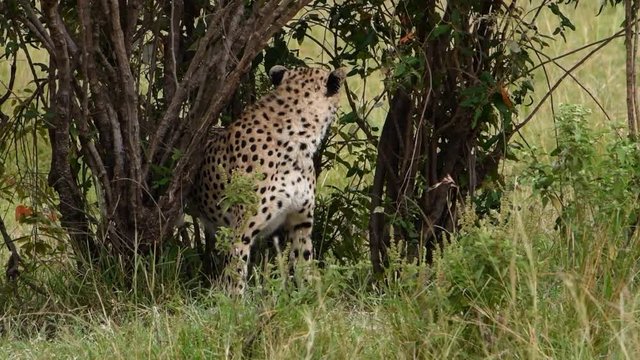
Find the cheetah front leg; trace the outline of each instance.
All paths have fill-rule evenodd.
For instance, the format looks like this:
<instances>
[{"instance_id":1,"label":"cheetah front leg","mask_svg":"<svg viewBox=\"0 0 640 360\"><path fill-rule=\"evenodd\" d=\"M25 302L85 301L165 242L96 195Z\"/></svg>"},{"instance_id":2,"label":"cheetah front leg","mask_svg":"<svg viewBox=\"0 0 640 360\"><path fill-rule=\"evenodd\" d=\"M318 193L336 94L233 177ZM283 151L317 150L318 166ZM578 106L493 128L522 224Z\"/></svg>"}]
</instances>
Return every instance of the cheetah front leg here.
<instances>
[{"instance_id":1,"label":"cheetah front leg","mask_svg":"<svg viewBox=\"0 0 640 360\"><path fill-rule=\"evenodd\" d=\"M228 272L224 277L226 286L230 294L235 295L243 295L246 286L248 275L248 270L251 247L253 243L253 239L244 234L241 240L243 241L234 243L232 247L229 266L224 270Z\"/></svg>"}]
</instances>

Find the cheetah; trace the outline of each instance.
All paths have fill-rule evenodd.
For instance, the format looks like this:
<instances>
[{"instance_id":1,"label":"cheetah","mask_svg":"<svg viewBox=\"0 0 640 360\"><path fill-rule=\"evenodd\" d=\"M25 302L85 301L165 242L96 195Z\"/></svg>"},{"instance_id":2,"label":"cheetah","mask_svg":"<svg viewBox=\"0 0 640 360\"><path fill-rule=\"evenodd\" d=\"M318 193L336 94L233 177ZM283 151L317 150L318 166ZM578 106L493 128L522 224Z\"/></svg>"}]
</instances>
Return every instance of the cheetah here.
<instances>
[{"instance_id":1,"label":"cheetah","mask_svg":"<svg viewBox=\"0 0 640 360\"><path fill-rule=\"evenodd\" d=\"M257 239L263 238L281 228L291 245L289 261L292 270L301 262L309 262L314 258L311 237L315 199L316 180L313 157L335 117L339 103L339 91L346 76L344 68L331 71L315 68L288 68L278 65L270 69L269 76L275 88L250 107L228 127L217 132L208 140L202 165L196 183L196 199L197 215L204 224L207 232L214 234L220 226L231 227L242 235L232 247L230 258L239 279L234 281L227 277L232 292L242 294L245 290L251 249ZM263 175L257 182L258 209L247 221L242 222L244 208L237 206L224 212L220 205L227 179L234 170L252 174L259 173Z\"/></svg>"}]
</instances>

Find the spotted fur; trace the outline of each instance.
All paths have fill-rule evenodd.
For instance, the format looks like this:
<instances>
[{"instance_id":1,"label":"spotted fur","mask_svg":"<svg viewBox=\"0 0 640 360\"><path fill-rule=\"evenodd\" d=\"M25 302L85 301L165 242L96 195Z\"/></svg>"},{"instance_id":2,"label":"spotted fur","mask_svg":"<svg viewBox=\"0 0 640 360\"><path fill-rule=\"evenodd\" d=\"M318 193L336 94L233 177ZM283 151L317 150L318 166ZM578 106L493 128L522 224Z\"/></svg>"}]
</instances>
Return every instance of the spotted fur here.
<instances>
[{"instance_id":1,"label":"spotted fur","mask_svg":"<svg viewBox=\"0 0 640 360\"><path fill-rule=\"evenodd\" d=\"M315 198L316 178L312 159L335 116L339 101L338 93L345 76L344 70L340 69L330 72L322 69L302 68L287 69L281 66L274 66L269 73L275 89L249 108L227 128L214 134L206 145L204 162L198 177L195 197L199 215L209 232L214 233L219 226L233 227L242 233L240 241L234 244L231 256L241 280L237 282L235 289L240 292L244 291L248 270L251 248L255 241L282 227L291 246L290 261L293 267L301 261L308 262L314 257L311 239ZM236 207L224 213L220 205L227 179L234 169L250 173L258 172L264 174L264 179L257 182L257 192L259 199L257 213L253 214L241 230L244 208ZM226 172L226 176L220 173L221 168Z\"/></svg>"}]
</instances>

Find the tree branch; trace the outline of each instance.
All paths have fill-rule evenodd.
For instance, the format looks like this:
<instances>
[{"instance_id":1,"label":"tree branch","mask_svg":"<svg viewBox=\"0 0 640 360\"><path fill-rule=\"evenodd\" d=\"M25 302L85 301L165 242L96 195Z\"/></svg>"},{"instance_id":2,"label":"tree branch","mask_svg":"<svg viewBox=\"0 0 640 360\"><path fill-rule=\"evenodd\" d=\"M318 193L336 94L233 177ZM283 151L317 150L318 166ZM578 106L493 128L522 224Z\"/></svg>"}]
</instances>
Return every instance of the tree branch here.
<instances>
[{"instance_id":1,"label":"tree branch","mask_svg":"<svg viewBox=\"0 0 640 360\"><path fill-rule=\"evenodd\" d=\"M19 275L19 266L21 259L12 238L8 234L6 227L2 218L0 218L0 232L4 240L4 242L11 254L7 262L5 274L7 280L12 281L16 280Z\"/></svg>"},{"instance_id":2,"label":"tree branch","mask_svg":"<svg viewBox=\"0 0 640 360\"><path fill-rule=\"evenodd\" d=\"M158 125L155 132L151 137L149 146L146 155L146 160L142 172L145 180L149 177L149 172L150 166L156 157L160 145L163 141L170 127L175 121L186 97L199 83L202 77L194 76L197 73L206 53L207 48L220 34L220 28L218 24L227 14L233 7L227 6L226 8L218 12L212 20L206 34L200 41L195 54L186 72L171 99L167 99L169 103L168 107Z\"/></svg>"},{"instance_id":3,"label":"tree branch","mask_svg":"<svg viewBox=\"0 0 640 360\"><path fill-rule=\"evenodd\" d=\"M64 26L58 12L58 3L54 0L41 1L46 22L50 31L55 51L52 55L55 65L50 69L49 88L52 99L51 102L52 106L50 110L53 115L50 119L49 135L52 149L51 163L48 182L57 192L60 198L59 209L62 215L61 223L70 235L76 255L86 260L97 255L95 244L89 233L88 220L84 212L85 206L84 200L76 182L68 159L72 151L69 134L71 115L70 103L71 91L71 68L68 50L64 32ZM55 79L57 74L57 83Z\"/></svg>"},{"instance_id":4,"label":"tree branch","mask_svg":"<svg viewBox=\"0 0 640 360\"><path fill-rule=\"evenodd\" d=\"M624 4L625 10L625 25L624 30L625 34L626 66L626 97L629 134L630 137L636 139L638 131L637 126L635 96L634 88L636 79L635 74L634 51L634 31L633 23L632 21L634 17L633 10L633 0L625 0Z\"/></svg>"},{"instance_id":5,"label":"tree branch","mask_svg":"<svg viewBox=\"0 0 640 360\"><path fill-rule=\"evenodd\" d=\"M9 75L10 77L8 85L6 85L6 90L5 94L1 97L0 98L0 106L1 106L8 100L10 96L13 92L13 88L15 83L17 65L16 67L17 61L17 54L14 54L12 63L10 69L10 73Z\"/></svg>"},{"instance_id":6,"label":"tree branch","mask_svg":"<svg viewBox=\"0 0 640 360\"><path fill-rule=\"evenodd\" d=\"M24 20L25 25L30 29L33 35L39 39L42 44L48 51L51 55L55 50L54 45L49 35L42 24L39 19L36 15L34 10L28 0L19 0L20 4L25 11L26 17Z\"/></svg>"},{"instance_id":7,"label":"tree branch","mask_svg":"<svg viewBox=\"0 0 640 360\"><path fill-rule=\"evenodd\" d=\"M130 209L137 209L142 202L142 191L139 191L139 187L146 187L142 177L142 169L139 122L138 113L138 98L133 75L131 70L125 37L120 21L120 10L118 0L110 0L108 9L109 11L111 27L111 39L118 67L120 87L124 97L120 107L121 113L121 127L124 142L123 142L129 162L129 174L130 180L128 184L129 191L128 195L130 204L128 204Z\"/></svg>"},{"instance_id":8,"label":"tree branch","mask_svg":"<svg viewBox=\"0 0 640 360\"><path fill-rule=\"evenodd\" d=\"M523 121L516 125L510 133L506 134L507 138L517 132L530 121L533 117L540 109L544 103L564 80L566 78L573 72L578 68L584 64L590 57L599 51L613 40L618 37L616 33L603 41L595 48L588 53L585 57L581 59L564 73L554 84L546 94L545 94L532 111Z\"/></svg>"}]
</instances>

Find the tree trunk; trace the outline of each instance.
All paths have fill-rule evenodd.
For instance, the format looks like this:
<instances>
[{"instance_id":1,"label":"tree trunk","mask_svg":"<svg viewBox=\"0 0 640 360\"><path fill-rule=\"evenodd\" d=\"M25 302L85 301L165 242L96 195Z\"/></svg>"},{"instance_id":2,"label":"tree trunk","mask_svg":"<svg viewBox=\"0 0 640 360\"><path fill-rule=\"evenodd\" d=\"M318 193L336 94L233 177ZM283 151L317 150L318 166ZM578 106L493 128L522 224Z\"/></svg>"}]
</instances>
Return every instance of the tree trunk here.
<instances>
[{"instance_id":1,"label":"tree trunk","mask_svg":"<svg viewBox=\"0 0 640 360\"><path fill-rule=\"evenodd\" d=\"M400 48L404 56L420 57L426 65L404 79L404 90L395 90L379 141L375 175L372 187L369 230L371 258L375 273L382 273L387 262L387 250L392 238L407 245L405 255L411 261L416 259L431 262L436 248L442 247L448 234L456 229L457 207L463 197L474 194L474 190L489 176L495 172L503 153L496 149L495 140L481 159L476 154L483 124L490 122L495 111L490 99L498 90L489 88L488 84L494 83L503 71L503 64L490 60L500 35L493 20L502 9L499 1L489 1L478 4L456 1L448 1L441 16L438 10L442 4L435 1L424 3L408 1L398 8L401 27ZM470 99L470 90L484 86L488 89ZM468 106L469 101L476 101L478 105ZM405 9L419 9L419 12L410 12ZM417 78L415 73L421 73L423 77Z\"/></svg>"}]
</instances>

